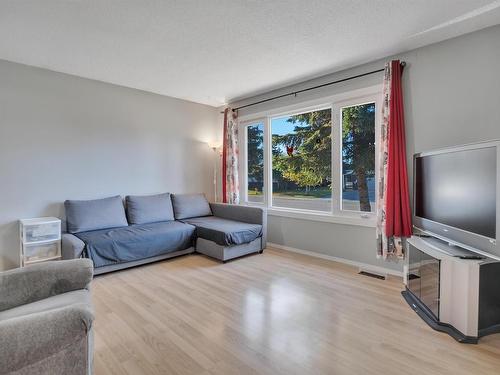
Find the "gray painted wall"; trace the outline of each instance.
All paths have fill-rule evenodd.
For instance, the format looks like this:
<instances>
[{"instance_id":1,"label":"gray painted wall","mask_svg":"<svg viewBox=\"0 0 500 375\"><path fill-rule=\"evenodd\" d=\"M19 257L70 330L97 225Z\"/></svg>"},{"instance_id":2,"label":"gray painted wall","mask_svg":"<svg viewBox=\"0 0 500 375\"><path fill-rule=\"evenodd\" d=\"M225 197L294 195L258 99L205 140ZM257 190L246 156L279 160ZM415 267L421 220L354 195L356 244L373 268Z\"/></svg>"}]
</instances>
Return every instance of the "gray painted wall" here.
<instances>
[{"instance_id":1,"label":"gray painted wall","mask_svg":"<svg viewBox=\"0 0 500 375\"><path fill-rule=\"evenodd\" d=\"M17 266L18 246L17 218L51 215L63 217L62 201L68 198L85 199L117 194L143 194L166 191L181 192L203 191L212 197L212 177L213 155L204 142L220 138L219 113L213 108L162 96L12 63L0 61L0 260L0 270ZM412 153L441 147L491 139L500 137L500 75L498 69L500 58L500 25L395 56L408 62L404 77L406 124L409 161ZM383 262L375 258L375 232L373 228L335 224L280 217L269 217L269 241L283 245L399 270L402 264ZM380 83L383 76L379 74L240 111L244 115ZM307 87L382 67L389 58L233 103L237 106L273 95Z\"/></svg>"},{"instance_id":2,"label":"gray painted wall","mask_svg":"<svg viewBox=\"0 0 500 375\"><path fill-rule=\"evenodd\" d=\"M231 104L237 106L261 99L380 68L391 58L398 58L407 62L403 80L405 105L407 144L411 180L411 158L413 153L448 146L500 138L500 26L496 26L375 62L247 99ZM278 217L269 217L269 241L283 245L390 268L400 271L402 264L377 260L375 256L375 229ZM242 110L239 115L245 115L376 84L382 82L382 73L352 81L287 98Z\"/></svg>"},{"instance_id":3,"label":"gray painted wall","mask_svg":"<svg viewBox=\"0 0 500 375\"><path fill-rule=\"evenodd\" d=\"M66 199L89 199L118 194L146 194L158 192L205 192L209 198L213 196L212 177L214 155L205 142L221 138L217 110L211 107L171 98L4 61L0 62L0 270L17 266L19 249L17 219L51 215L64 217L62 202Z\"/></svg>"}]
</instances>

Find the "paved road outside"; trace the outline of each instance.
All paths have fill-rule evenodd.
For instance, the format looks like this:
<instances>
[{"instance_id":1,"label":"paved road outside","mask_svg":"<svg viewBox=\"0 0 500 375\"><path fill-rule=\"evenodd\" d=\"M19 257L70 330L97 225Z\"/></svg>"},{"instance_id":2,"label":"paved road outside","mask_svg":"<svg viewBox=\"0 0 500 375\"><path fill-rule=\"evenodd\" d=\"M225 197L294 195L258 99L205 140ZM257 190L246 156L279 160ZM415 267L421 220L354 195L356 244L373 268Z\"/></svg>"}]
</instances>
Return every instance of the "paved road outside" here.
<instances>
[{"instance_id":1,"label":"paved road outside","mask_svg":"<svg viewBox=\"0 0 500 375\"><path fill-rule=\"evenodd\" d=\"M324 198L305 198L287 197L279 196L273 198L272 206L279 207L320 211L330 212L331 208L332 200ZM359 201L343 199L343 209L345 210L360 211ZM263 196L249 196L249 202L262 202ZM375 207L375 202L371 202L372 207Z\"/></svg>"}]
</instances>

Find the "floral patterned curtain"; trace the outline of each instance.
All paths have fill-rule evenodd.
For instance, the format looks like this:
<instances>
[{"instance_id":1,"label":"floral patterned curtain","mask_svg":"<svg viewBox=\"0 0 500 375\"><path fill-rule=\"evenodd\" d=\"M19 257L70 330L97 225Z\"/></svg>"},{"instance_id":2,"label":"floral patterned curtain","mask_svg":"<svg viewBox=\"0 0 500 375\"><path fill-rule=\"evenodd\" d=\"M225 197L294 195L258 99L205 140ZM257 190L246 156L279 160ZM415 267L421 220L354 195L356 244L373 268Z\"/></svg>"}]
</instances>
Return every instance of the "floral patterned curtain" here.
<instances>
[{"instance_id":1,"label":"floral patterned curtain","mask_svg":"<svg viewBox=\"0 0 500 375\"><path fill-rule=\"evenodd\" d=\"M239 156L238 135L238 117L237 112L227 107L224 112L224 128L223 143L222 170L222 187L223 203L239 204L239 188L238 165Z\"/></svg>"},{"instance_id":2,"label":"floral patterned curtain","mask_svg":"<svg viewBox=\"0 0 500 375\"><path fill-rule=\"evenodd\" d=\"M379 162L377 208L377 256L385 259L389 257L404 257L402 238L409 237L412 233L407 174L405 140L403 98L401 81L402 67L399 60L393 60L385 66L383 93L382 122L381 131L379 138Z\"/></svg>"}]
</instances>

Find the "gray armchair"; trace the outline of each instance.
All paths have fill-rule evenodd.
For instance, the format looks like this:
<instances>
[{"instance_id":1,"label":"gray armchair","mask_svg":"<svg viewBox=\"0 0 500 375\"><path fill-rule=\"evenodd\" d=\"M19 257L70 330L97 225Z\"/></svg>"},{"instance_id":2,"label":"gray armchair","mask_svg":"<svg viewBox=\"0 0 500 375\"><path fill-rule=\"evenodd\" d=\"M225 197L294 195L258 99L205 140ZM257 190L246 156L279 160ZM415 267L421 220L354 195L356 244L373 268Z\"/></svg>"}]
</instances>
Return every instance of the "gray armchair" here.
<instances>
[{"instance_id":1,"label":"gray armchair","mask_svg":"<svg viewBox=\"0 0 500 375\"><path fill-rule=\"evenodd\" d=\"M91 261L87 259L69 260L43 263L0 273L0 374L66 374L92 374L93 350L92 323L94 319L89 289L89 285L93 276L93 266Z\"/></svg>"}]
</instances>

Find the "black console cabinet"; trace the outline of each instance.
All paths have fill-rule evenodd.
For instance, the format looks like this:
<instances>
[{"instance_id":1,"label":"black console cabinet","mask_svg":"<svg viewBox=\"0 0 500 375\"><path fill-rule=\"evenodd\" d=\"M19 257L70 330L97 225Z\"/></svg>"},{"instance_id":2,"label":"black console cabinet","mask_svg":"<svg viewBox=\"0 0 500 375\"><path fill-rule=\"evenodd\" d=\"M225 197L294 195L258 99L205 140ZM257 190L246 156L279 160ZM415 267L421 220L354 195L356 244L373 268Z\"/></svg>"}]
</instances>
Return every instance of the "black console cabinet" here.
<instances>
[{"instance_id":1,"label":"black console cabinet","mask_svg":"<svg viewBox=\"0 0 500 375\"><path fill-rule=\"evenodd\" d=\"M465 343L476 343L479 338L488 334L500 332L500 262L489 258L479 259L463 259L465 250L451 247L439 240L431 238L412 237L407 243L408 259L406 278L406 290L401 293L416 313L434 329L448 333L458 341Z\"/></svg>"}]
</instances>

